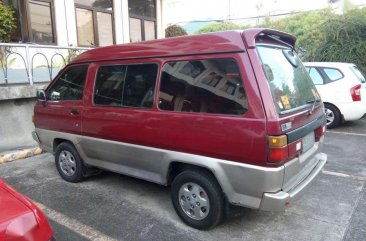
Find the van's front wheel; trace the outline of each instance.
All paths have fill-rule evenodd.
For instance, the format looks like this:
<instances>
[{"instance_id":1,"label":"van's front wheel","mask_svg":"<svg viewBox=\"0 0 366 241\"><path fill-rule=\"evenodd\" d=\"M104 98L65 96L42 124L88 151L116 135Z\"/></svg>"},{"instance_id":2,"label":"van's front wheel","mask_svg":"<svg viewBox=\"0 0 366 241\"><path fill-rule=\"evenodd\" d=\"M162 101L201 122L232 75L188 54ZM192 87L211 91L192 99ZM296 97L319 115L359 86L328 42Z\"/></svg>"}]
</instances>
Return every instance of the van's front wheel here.
<instances>
[{"instance_id":1,"label":"van's front wheel","mask_svg":"<svg viewBox=\"0 0 366 241\"><path fill-rule=\"evenodd\" d=\"M195 170L187 170L179 174L174 180L171 187L172 202L175 209L180 218L188 225L198 229L210 229L217 225L222 220L224 208L224 200L222 191L219 185L213 175L205 171Z\"/></svg>"}]
</instances>

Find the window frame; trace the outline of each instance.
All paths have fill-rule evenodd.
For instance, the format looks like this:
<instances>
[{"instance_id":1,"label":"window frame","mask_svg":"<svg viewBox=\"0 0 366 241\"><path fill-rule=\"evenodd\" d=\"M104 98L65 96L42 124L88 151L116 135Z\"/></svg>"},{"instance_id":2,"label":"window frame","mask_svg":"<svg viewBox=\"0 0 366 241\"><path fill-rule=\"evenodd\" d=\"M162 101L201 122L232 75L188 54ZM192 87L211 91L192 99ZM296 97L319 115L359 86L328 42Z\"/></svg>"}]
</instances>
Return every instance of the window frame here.
<instances>
[{"instance_id":1,"label":"window frame","mask_svg":"<svg viewBox=\"0 0 366 241\"><path fill-rule=\"evenodd\" d=\"M45 91L46 97L46 101L49 102L74 101L83 101L84 97L84 93L86 86L88 78L89 73L90 63L82 63L78 64L74 64L67 66L61 71L59 73L50 84ZM81 99L79 100L57 100L47 99L48 94L49 92L61 77L61 76L71 68L75 67L79 67L77 66L87 66L86 70L86 74L84 82L83 91L83 95Z\"/></svg>"},{"instance_id":2,"label":"window frame","mask_svg":"<svg viewBox=\"0 0 366 241\"><path fill-rule=\"evenodd\" d=\"M240 63L238 59L232 56L228 56L210 57L198 57L197 55L198 58L190 56L185 56L184 58L178 59L169 59L163 62L162 62L160 71L159 80L159 84L157 88L157 93L156 97L157 99L156 103L156 107L159 112L168 113L175 113L191 115L199 115L216 116L237 117L241 117L245 115L249 112L250 105L250 101L248 97L247 91L245 87L245 80L244 80L242 72L241 73ZM163 71L165 64L166 64L174 62L197 61L213 60L217 60L220 59L231 59L237 64L239 77L240 77L246 98L247 108L243 107L244 111L242 114L231 114L219 113L197 112L177 111L173 110L169 110L161 109L159 106L160 88L161 90L162 78Z\"/></svg>"},{"instance_id":3,"label":"window frame","mask_svg":"<svg viewBox=\"0 0 366 241\"><path fill-rule=\"evenodd\" d=\"M106 108L104 107L113 108L121 108L125 109L128 108L133 109L150 110L154 110L156 107L156 99L157 97L156 92L160 82L159 78L161 69L160 68L161 66L159 62L147 62L127 63L118 63L114 62L114 63L107 64L109 63L98 64L95 69L95 74L93 78L93 86L91 102L93 107L101 107ZM97 77L99 70L101 67L112 66L123 66L142 65L146 65L149 64L153 64L157 66L157 71L155 81L155 85L153 91L154 97L153 99L153 103L151 107L126 106L121 105L119 106L114 106L108 105L96 104L94 101L96 84L97 82ZM126 69L126 73L127 75L128 68ZM123 97L122 99L122 104L123 102ZM124 92L124 88L123 86L123 90Z\"/></svg>"},{"instance_id":4,"label":"window frame","mask_svg":"<svg viewBox=\"0 0 366 241\"><path fill-rule=\"evenodd\" d=\"M52 0L33 0L34 2L35 1L49 3L50 5L51 25L53 38L53 42L37 42L33 40L32 28L31 21L30 4L31 0L29 1L18 1L19 7L19 19L17 19L17 25L19 22L19 30L17 30L20 35L21 39L20 41L23 43L32 42L30 43L35 43L43 45L57 45L58 43L57 38L56 23L55 14L54 1ZM5 4L13 8L13 5L9 2Z\"/></svg>"},{"instance_id":5,"label":"window frame","mask_svg":"<svg viewBox=\"0 0 366 241\"><path fill-rule=\"evenodd\" d=\"M327 84L327 80L323 73L316 67L314 66L304 66L308 73L311 79L310 73L307 69L309 68L309 70L311 69L315 69L322 79L322 84L315 84L313 80L312 80L315 86L316 85L323 85Z\"/></svg>"},{"instance_id":6,"label":"window frame","mask_svg":"<svg viewBox=\"0 0 366 241\"><path fill-rule=\"evenodd\" d=\"M99 35L98 28L97 12L103 12L101 13L111 14L112 26L112 34L113 44L116 44L115 29L114 11L113 6L111 11L103 9L75 3L74 5L75 13L75 18L77 37L77 42L78 46L83 47L100 47L100 45L98 35ZM94 41L94 45L83 45L79 44L78 31L78 24L76 10L77 8L91 11L92 13L93 23Z\"/></svg>"},{"instance_id":7,"label":"window frame","mask_svg":"<svg viewBox=\"0 0 366 241\"><path fill-rule=\"evenodd\" d=\"M343 72L342 73L341 69L334 67L318 66L316 67L322 75L324 79L324 84L328 84L334 82L335 82L344 78L345 76ZM326 73L324 69L332 69L337 71L341 73L342 76L339 78L334 80L330 79L328 75Z\"/></svg>"},{"instance_id":8,"label":"window frame","mask_svg":"<svg viewBox=\"0 0 366 241\"><path fill-rule=\"evenodd\" d=\"M155 18L145 16L141 15L134 14L129 12L128 19L129 27L130 25L130 18L133 18L141 20L141 41L145 41L146 40L145 33L145 26L144 22L146 21L150 21L154 22L154 24L155 40L157 37L157 1L155 0ZM129 31L129 35L131 32L132 31Z\"/></svg>"}]
</instances>

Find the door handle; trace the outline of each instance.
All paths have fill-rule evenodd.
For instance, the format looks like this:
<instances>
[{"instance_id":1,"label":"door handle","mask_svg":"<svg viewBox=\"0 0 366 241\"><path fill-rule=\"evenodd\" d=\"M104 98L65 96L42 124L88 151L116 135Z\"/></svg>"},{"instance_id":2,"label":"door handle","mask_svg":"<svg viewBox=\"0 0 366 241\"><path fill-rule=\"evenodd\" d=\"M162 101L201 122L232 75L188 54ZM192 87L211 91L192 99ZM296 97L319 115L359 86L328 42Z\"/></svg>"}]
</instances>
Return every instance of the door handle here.
<instances>
[{"instance_id":1,"label":"door handle","mask_svg":"<svg viewBox=\"0 0 366 241\"><path fill-rule=\"evenodd\" d=\"M71 115L75 116L80 114L79 110L74 109L73 108L70 112Z\"/></svg>"}]
</instances>

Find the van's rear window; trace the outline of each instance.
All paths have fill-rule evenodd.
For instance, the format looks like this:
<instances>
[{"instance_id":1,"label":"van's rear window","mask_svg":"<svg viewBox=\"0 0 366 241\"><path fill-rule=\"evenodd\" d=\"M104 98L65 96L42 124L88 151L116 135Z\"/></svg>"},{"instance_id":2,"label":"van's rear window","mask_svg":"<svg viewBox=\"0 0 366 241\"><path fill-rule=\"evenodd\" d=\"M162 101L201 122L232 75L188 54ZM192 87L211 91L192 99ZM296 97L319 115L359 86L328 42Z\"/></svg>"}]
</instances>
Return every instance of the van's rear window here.
<instances>
[{"instance_id":1,"label":"van's rear window","mask_svg":"<svg viewBox=\"0 0 366 241\"><path fill-rule=\"evenodd\" d=\"M318 93L313 83L298 57L290 48L271 45L257 45L257 50L262 62L262 66L270 86L273 98L280 113L285 113L297 110L308 105L316 99L320 99Z\"/></svg>"}]
</instances>

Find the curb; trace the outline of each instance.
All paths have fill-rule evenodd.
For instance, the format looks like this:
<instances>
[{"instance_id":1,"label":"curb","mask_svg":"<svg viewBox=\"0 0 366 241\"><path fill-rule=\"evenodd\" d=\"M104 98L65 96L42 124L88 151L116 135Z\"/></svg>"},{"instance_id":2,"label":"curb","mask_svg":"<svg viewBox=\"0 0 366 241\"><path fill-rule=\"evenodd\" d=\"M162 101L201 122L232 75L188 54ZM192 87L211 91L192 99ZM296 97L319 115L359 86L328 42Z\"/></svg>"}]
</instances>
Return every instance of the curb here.
<instances>
[{"instance_id":1,"label":"curb","mask_svg":"<svg viewBox=\"0 0 366 241\"><path fill-rule=\"evenodd\" d=\"M0 164L13 161L30 157L41 154L43 152L41 148L39 147L33 147L35 148L30 148L21 150L17 150L9 152L4 153L0 153Z\"/></svg>"}]
</instances>

